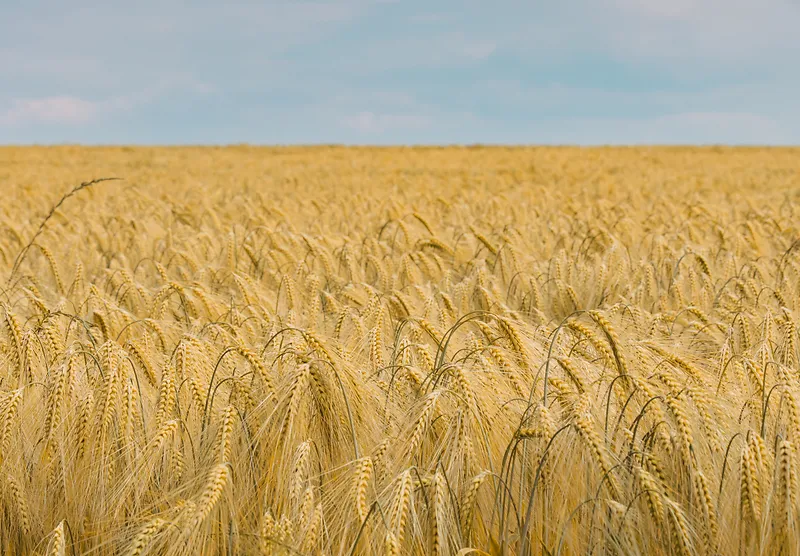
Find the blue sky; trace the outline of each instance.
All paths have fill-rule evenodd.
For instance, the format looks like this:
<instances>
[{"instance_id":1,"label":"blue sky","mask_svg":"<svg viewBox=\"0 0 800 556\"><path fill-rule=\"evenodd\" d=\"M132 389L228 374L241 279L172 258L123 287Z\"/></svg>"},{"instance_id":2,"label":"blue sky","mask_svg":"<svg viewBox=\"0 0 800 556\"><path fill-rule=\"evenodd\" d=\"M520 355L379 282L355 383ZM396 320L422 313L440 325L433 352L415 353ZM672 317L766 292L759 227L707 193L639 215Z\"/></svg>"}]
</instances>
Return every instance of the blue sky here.
<instances>
[{"instance_id":1,"label":"blue sky","mask_svg":"<svg viewBox=\"0 0 800 556\"><path fill-rule=\"evenodd\" d=\"M438 143L573 144L665 143L800 144L800 0L564 0L558 1L276 0L219 2L162 0L110 1L3 0L0 9L0 144L56 143L175 144L264 143L431 144Z\"/></svg>"}]
</instances>

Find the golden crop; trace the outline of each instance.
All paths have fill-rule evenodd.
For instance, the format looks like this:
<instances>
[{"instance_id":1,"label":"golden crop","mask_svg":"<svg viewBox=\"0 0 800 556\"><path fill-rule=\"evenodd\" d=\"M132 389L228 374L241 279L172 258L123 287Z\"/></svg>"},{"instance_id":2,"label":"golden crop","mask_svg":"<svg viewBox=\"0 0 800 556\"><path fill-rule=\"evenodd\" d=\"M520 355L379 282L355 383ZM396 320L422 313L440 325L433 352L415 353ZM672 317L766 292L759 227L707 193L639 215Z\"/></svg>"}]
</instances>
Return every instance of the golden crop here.
<instances>
[{"instance_id":1,"label":"golden crop","mask_svg":"<svg viewBox=\"0 0 800 556\"><path fill-rule=\"evenodd\" d=\"M795 311L800 309L800 151L788 149L678 148L58 148L0 148L0 553L47 554L798 554L800 543L800 371ZM82 188L45 218L66 192L87 179L122 177Z\"/></svg>"}]
</instances>

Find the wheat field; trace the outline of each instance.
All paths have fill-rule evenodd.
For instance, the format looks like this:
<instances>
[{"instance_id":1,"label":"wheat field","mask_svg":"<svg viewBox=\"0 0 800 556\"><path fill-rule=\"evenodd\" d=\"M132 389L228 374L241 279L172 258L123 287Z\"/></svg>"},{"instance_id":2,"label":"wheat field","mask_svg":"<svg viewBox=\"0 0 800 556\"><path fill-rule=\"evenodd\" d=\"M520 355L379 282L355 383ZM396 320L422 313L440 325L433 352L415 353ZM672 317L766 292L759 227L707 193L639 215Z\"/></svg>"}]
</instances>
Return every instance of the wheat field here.
<instances>
[{"instance_id":1,"label":"wheat field","mask_svg":"<svg viewBox=\"0 0 800 556\"><path fill-rule=\"evenodd\" d=\"M743 148L238 148L1 148L0 155L0 553L5 554L198 554L687 555L800 553L800 359L795 311L800 311L800 150ZM123 179L80 185L104 176Z\"/></svg>"}]
</instances>

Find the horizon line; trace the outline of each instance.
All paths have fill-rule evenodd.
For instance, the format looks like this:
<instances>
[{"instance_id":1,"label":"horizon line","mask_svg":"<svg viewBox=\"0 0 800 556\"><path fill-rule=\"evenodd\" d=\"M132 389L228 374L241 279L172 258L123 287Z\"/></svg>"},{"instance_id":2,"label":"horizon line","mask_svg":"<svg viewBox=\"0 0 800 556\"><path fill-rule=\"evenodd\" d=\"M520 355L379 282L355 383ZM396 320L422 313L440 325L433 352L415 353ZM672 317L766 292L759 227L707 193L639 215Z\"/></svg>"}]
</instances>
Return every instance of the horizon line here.
<instances>
[{"instance_id":1,"label":"horizon line","mask_svg":"<svg viewBox=\"0 0 800 556\"><path fill-rule=\"evenodd\" d=\"M257 143L243 142L221 143L86 143L57 142L53 143L0 143L0 148L63 148L68 147L91 148L270 148L345 148L390 149L491 148L672 148L691 148L758 149L800 149L800 144L764 143L603 143L497 143L493 142L435 143L337 143L330 142L310 143Z\"/></svg>"}]
</instances>

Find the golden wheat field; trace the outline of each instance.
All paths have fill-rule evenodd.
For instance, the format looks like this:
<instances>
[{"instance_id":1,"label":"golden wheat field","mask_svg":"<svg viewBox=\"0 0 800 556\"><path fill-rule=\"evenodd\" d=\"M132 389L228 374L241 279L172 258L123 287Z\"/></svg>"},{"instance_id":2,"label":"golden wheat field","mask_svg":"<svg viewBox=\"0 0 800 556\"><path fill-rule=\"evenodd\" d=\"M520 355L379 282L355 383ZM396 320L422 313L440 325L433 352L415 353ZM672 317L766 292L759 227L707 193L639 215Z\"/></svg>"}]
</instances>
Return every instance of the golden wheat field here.
<instances>
[{"instance_id":1,"label":"golden wheat field","mask_svg":"<svg viewBox=\"0 0 800 556\"><path fill-rule=\"evenodd\" d=\"M800 150L741 148L52 148L0 148L0 553L5 554L257 554L630 555L798 554L800 545L800 353L796 314L800 309ZM78 184L102 177L123 178L84 186Z\"/></svg>"}]
</instances>

